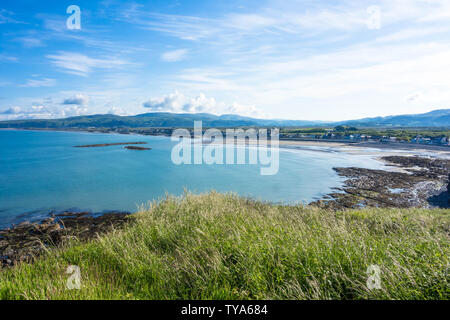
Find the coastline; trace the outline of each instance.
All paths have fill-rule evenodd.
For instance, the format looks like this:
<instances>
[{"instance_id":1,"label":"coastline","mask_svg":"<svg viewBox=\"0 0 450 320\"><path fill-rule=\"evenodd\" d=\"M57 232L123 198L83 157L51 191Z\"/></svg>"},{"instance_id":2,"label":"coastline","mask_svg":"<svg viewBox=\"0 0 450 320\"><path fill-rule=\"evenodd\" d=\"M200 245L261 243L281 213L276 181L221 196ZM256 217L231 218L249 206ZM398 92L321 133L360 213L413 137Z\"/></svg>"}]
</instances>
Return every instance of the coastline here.
<instances>
[{"instance_id":1,"label":"coastline","mask_svg":"<svg viewBox=\"0 0 450 320\"><path fill-rule=\"evenodd\" d=\"M31 223L27 221L23 222L16 226L0 230L0 270L6 267L10 267L22 262L32 262L34 258L44 253L51 247L59 247L74 240L84 241L95 238L99 235L121 227L127 220L130 214L125 212L111 212L107 214L96 216L87 212L73 213L72 211L59 214L53 215L43 220Z\"/></svg>"},{"instance_id":2,"label":"coastline","mask_svg":"<svg viewBox=\"0 0 450 320\"><path fill-rule=\"evenodd\" d=\"M399 151L388 149L380 149L352 144L329 142L301 141L280 141L281 148L328 152L337 151L357 155L368 155L385 164L384 168L380 170L351 167L339 167L334 169L339 176L345 179L342 186L309 205L336 211L368 207L395 208L426 208L432 206L449 208L447 187L450 168L450 152L445 152L434 150L434 157L424 157L424 152L429 155L429 150L411 149ZM78 213L68 212L57 215L48 214L47 218L34 221L26 221L5 229L0 229L0 268L12 266L21 261L28 261L48 250L48 247L60 246L74 238L85 240L91 239L100 234L121 226L126 220L127 213L115 211L98 216L84 212Z\"/></svg>"},{"instance_id":3,"label":"coastline","mask_svg":"<svg viewBox=\"0 0 450 320\"><path fill-rule=\"evenodd\" d=\"M399 143L393 143L389 144L383 143L364 143L327 141L321 140L292 140L284 139L279 141L279 149L304 150L315 152L339 152L351 155L359 155L368 156L382 165L382 171L389 173L402 173L411 175L411 168L392 163L386 160L387 157L422 157L435 159L450 160L450 147L420 145ZM72 132L91 134L103 134L124 135L140 137L144 136L165 137L170 138L170 136L162 134L158 135L133 133L106 132L76 129L49 129L31 128L27 129L7 128L0 128L0 130L27 131ZM343 173L345 168L334 168L338 175L344 178L349 178ZM256 144L252 141L246 141L246 146L253 146ZM346 186L346 180L339 190L342 191ZM357 168L352 168L362 171L369 169ZM329 193L322 198L330 197ZM437 186L433 192L438 192ZM270 147L270 139L267 146ZM444 177L442 184L445 184ZM125 143L130 144L137 142ZM141 144L146 142L138 142ZM399 149L394 148L399 147Z\"/></svg>"},{"instance_id":4,"label":"coastline","mask_svg":"<svg viewBox=\"0 0 450 320\"><path fill-rule=\"evenodd\" d=\"M404 146L400 150L392 149L392 145L380 143L349 143L329 141L280 140L279 147L283 149L287 149L304 150L322 152L340 152L352 155L366 155L382 164L383 170L375 170L359 168L351 168L354 172L350 174L345 168L334 168L338 175L344 178L349 178L353 179L357 178L356 171L363 175L372 171L383 172L387 175L393 173L408 174L405 179L408 180L415 173L410 171L411 167L391 163L385 159L389 157L428 157L445 160L450 158L450 148L435 146L429 146L425 149L415 145L395 144ZM25 131L43 131L74 132L90 134L95 133L136 136L150 136L136 133L125 134L114 132L95 132L84 130L32 129L0 128L0 130ZM435 187L427 191L430 193L437 193L444 185L446 180L443 177L440 184L435 184ZM311 202L310 204L315 204L336 196L335 192L323 196L320 200ZM336 190L342 193L348 185L348 180L345 180L341 187ZM255 144L251 141L246 144L251 146ZM152 136L162 136L169 137L165 135L149 135ZM125 144L133 144L138 142L131 142ZM48 212L48 217L52 214ZM139 142L140 145L145 142ZM415 192L411 189L411 193Z\"/></svg>"},{"instance_id":5,"label":"coastline","mask_svg":"<svg viewBox=\"0 0 450 320\"><path fill-rule=\"evenodd\" d=\"M377 142L351 142L320 140L319 139L313 140L307 139L303 140L284 138L279 141L279 147L313 147L336 148L345 148L350 147L356 149L373 149L399 151L404 151L414 153L435 151L434 152L448 156L450 159L450 146L445 146L433 145L391 142L387 143ZM72 129L36 128L0 128L0 131L46 131L90 133L93 134L112 134L117 135L140 136L170 137L170 135L161 133L157 134L144 134L132 132L128 133L82 129Z\"/></svg>"},{"instance_id":6,"label":"coastline","mask_svg":"<svg viewBox=\"0 0 450 320\"><path fill-rule=\"evenodd\" d=\"M437 146L431 145L421 145L397 143L393 144L375 143L377 142L369 143L345 143L339 142L317 141L282 140L280 142L280 147L291 148L300 148L304 147L315 148L327 148L334 149L351 154L382 156L387 155L398 155L399 151L403 155L414 155L433 154L439 157L450 159L450 147Z\"/></svg>"},{"instance_id":7,"label":"coastline","mask_svg":"<svg viewBox=\"0 0 450 320\"><path fill-rule=\"evenodd\" d=\"M320 200L310 203L309 206L334 211L344 211L350 209L360 209L365 207L386 208L425 208L430 207L432 203L441 208L450 208L450 199L447 187L450 183L447 178L450 167L450 160L395 156L386 156L381 160L396 168L401 168L403 172L357 168L353 167L345 168L334 168L338 175L347 178L342 187L327 195ZM0 230L0 269L12 267L23 262L33 262L35 258L54 248L62 247L74 241L88 241L108 232L122 228L133 215L127 212L116 211L97 215L87 212L74 213L70 212L50 215L45 219L34 222L26 221L12 227Z\"/></svg>"},{"instance_id":8,"label":"coastline","mask_svg":"<svg viewBox=\"0 0 450 320\"><path fill-rule=\"evenodd\" d=\"M342 187L329 194L322 199L310 204L334 210L353 209L368 207L387 208L450 208L450 183L449 179L450 165L450 160L444 159L413 156L385 155L379 159L388 165L387 170L380 170L352 167L340 167L334 168L338 175L346 179Z\"/></svg>"},{"instance_id":9,"label":"coastline","mask_svg":"<svg viewBox=\"0 0 450 320\"><path fill-rule=\"evenodd\" d=\"M380 161L380 157L389 155L391 156L398 155L399 151L402 155L409 156L428 156L447 159L450 159L450 146L427 145L419 144L395 143L367 142L341 142L322 140L309 140L287 139L281 139L279 142L279 147L289 149L307 149L313 151L316 147L318 151L335 151L344 152L349 154L362 155L370 155L376 160ZM106 132L99 130L75 129L29 128L0 128L0 131L23 131L74 132L90 134L109 134L141 137L139 136L170 137L170 135L164 134L146 134L134 133ZM246 144L252 145L251 141ZM268 144L270 147L270 140Z\"/></svg>"}]
</instances>

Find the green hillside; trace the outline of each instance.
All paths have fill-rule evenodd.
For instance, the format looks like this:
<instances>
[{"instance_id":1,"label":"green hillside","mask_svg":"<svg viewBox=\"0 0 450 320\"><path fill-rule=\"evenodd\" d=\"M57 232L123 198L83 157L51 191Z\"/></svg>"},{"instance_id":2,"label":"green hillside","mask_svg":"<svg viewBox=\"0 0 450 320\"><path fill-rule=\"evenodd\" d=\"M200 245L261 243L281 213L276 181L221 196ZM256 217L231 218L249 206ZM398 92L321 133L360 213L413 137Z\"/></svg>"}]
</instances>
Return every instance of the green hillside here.
<instances>
[{"instance_id":1,"label":"green hillside","mask_svg":"<svg viewBox=\"0 0 450 320\"><path fill-rule=\"evenodd\" d=\"M335 122L311 121L303 120L291 120L259 119L234 115L225 115L219 116L205 113L189 114L168 113L162 112L148 113L132 116L120 116L108 114L104 115L98 115L82 116L63 119L31 119L4 121L0 121L0 128L49 128L53 129L88 128L132 128L155 127L165 128L172 127L193 127L195 121L203 121L203 127L241 127L256 126L293 127L316 126L333 126L346 124L358 127L391 127L395 128L408 127L450 127L450 109L443 110L438 110L423 114L394 116L373 118Z\"/></svg>"},{"instance_id":2,"label":"green hillside","mask_svg":"<svg viewBox=\"0 0 450 320\"><path fill-rule=\"evenodd\" d=\"M271 205L229 195L212 193L198 196L188 195L182 198L169 198L133 216L125 226L88 243L71 243L60 249L51 251L33 264L23 264L0 272L0 298L5 299L449 299L450 216L448 210L400 209L369 209L339 212L327 211L312 207ZM66 289L66 267L77 264L81 270L81 290ZM372 265L380 266L380 289L369 289L367 285L367 268Z\"/></svg>"}]
</instances>

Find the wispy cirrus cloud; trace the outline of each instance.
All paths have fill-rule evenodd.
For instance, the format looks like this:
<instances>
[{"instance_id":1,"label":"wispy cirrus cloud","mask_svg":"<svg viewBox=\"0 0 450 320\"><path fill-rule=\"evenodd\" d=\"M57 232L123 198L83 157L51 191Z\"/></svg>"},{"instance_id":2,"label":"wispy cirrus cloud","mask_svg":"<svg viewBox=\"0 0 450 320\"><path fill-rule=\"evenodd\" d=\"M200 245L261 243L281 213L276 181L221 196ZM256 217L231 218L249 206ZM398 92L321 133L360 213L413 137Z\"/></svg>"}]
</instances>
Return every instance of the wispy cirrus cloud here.
<instances>
[{"instance_id":1,"label":"wispy cirrus cloud","mask_svg":"<svg viewBox=\"0 0 450 320\"><path fill-rule=\"evenodd\" d=\"M13 24L27 24L27 23L16 19L15 17L15 13L11 11L4 9L0 9L0 24L12 23Z\"/></svg>"},{"instance_id":2,"label":"wispy cirrus cloud","mask_svg":"<svg viewBox=\"0 0 450 320\"><path fill-rule=\"evenodd\" d=\"M42 79L30 79L24 84L20 86L22 87L51 87L56 85L56 79L44 78Z\"/></svg>"},{"instance_id":3,"label":"wispy cirrus cloud","mask_svg":"<svg viewBox=\"0 0 450 320\"><path fill-rule=\"evenodd\" d=\"M128 61L121 59L113 57L96 58L92 58L86 55L78 53L66 52L59 52L58 54L48 55L46 57L51 60L52 64L64 72L67 73L85 77L89 74L95 69L115 69L130 64Z\"/></svg>"},{"instance_id":4,"label":"wispy cirrus cloud","mask_svg":"<svg viewBox=\"0 0 450 320\"><path fill-rule=\"evenodd\" d=\"M440 21L450 16L450 2L443 0L429 1L425 0L395 1L386 0L364 1L355 2L349 0L337 1L333 4L325 5L321 2L311 2L304 6L299 1L293 0L282 1L271 1L255 10L244 12L233 12L211 17L187 15L163 14L146 10L141 6L132 5L128 8L121 11L117 19L136 25L142 28L167 34L185 40L203 41L207 40L216 43L222 43L226 44L230 41L235 41L253 35L262 35L264 40L271 36L296 35L301 37L322 34L326 32L331 32L327 37L335 37L335 32L340 31L354 32L367 30L367 24L370 14L367 10L369 6L376 5L381 11L382 22L383 26L390 26L407 21L416 23Z\"/></svg>"},{"instance_id":5,"label":"wispy cirrus cloud","mask_svg":"<svg viewBox=\"0 0 450 320\"><path fill-rule=\"evenodd\" d=\"M19 59L17 57L9 55L1 54L0 55L0 61L3 62L17 62Z\"/></svg>"},{"instance_id":6,"label":"wispy cirrus cloud","mask_svg":"<svg viewBox=\"0 0 450 320\"><path fill-rule=\"evenodd\" d=\"M66 28L64 11L28 16L35 23L32 31L12 23L3 27L10 30L10 37L0 56L4 72L0 72L3 85L45 87L52 83L44 80L54 78L57 82L53 89L58 108L85 106L93 113L120 112L120 107L130 114L151 110L231 112L242 113L251 112L249 106L285 118L334 120L349 118L429 111L433 108L449 106L450 41L450 2L446 0L347 0L325 1L295 0L265 0L248 5L231 0L224 4L210 3L207 10L200 9L189 0L183 0L175 10L170 4L145 1L136 6L124 1L110 1L108 6L87 4L82 7L83 29L75 32ZM3 106L49 105L37 99L23 101L21 94L11 90L11 100L2 101ZM378 6L381 16L381 29L368 28L369 6ZM74 98L80 91L92 99L87 103L62 104L69 97ZM13 51L17 46L19 37L31 39L22 41L23 46L38 49ZM4 62L19 62L21 67L15 78L9 76L14 65ZM176 89L186 94L163 95ZM65 73L85 77L81 82ZM43 79L32 78L31 73L42 75ZM24 90L37 95L39 90ZM142 105L143 100L148 102L146 110ZM16 17L2 11L3 16ZM62 73L53 74L54 68ZM43 44L45 49L37 48Z\"/></svg>"},{"instance_id":7,"label":"wispy cirrus cloud","mask_svg":"<svg viewBox=\"0 0 450 320\"><path fill-rule=\"evenodd\" d=\"M45 46L42 40L38 38L34 37L20 37L15 40L22 43L23 47L28 48L33 48Z\"/></svg>"},{"instance_id":8,"label":"wispy cirrus cloud","mask_svg":"<svg viewBox=\"0 0 450 320\"><path fill-rule=\"evenodd\" d=\"M161 60L167 62L175 62L183 60L186 56L188 52L188 50L186 49L180 49L171 51L164 52L161 56Z\"/></svg>"}]
</instances>

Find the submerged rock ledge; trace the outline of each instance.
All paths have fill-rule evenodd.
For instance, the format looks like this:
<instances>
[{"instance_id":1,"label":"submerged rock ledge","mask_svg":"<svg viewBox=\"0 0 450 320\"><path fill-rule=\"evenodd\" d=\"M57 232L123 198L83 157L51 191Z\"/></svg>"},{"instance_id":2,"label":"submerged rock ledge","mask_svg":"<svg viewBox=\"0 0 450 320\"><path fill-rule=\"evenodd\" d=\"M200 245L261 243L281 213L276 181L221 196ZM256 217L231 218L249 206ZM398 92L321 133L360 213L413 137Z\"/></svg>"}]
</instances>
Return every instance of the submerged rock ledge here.
<instances>
[{"instance_id":1,"label":"submerged rock ledge","mask_svg":"<svg viewBox=\"0 0 450 320\"><path fill-rule=\"evenodd\" d=\"M104 147L111 146L128 145L134 145L147 144L147 142L128 142L126 143L111 143L101 144L87 145L73 146L76 148L87 148Z\"/></svg>"},{"instance_id":2,"label":"submerged rock ledge","mask_svg":"<svg viewBox=\"0 0 450 320\"><path fill-rule=\"evenodd\" d=\"M123 148L130 150L136 150L141 151L148 150L152 150L152 148L139 147L135 146L126 146Z\"/></svg>"}]
</instances>

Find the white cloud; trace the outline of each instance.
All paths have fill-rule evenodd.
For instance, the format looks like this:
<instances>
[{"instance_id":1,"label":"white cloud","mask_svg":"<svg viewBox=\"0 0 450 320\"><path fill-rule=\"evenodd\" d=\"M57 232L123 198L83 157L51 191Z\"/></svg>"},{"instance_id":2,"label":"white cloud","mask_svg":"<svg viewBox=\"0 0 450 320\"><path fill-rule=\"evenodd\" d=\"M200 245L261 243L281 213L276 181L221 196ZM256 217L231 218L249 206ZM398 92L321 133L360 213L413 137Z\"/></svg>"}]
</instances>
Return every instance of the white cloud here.
<instances>
[{"instance_id":1,"label":"white cloud","mask_svg":"<svg viewBox=\"0 0 450 320\"><path fill-rule=\"evenodd\" d=\"M16 106L15 107L11 107L5 110L0 112L0 115L13 115L17 114L21 112L21 108Z\"/></svg>"},{"instance_id":2,"label":"white cloud","mask_svg":"<svg viewBox=\"0 0 450 320\"><path fill-rule=\"evenodd\" d=\"M54 79L45 78L43 79L31 79L27 80L26 84L21 85L21 87L51 87L56 85L56 80Z\"/></svg>"},{"instance_id":3,"label":"white cloud","mask_svg":"<svg viewBox=\"0 0 450 320\"><path fill-rule=\"evenodd\" d=\"M223 43L224 39L231 40L236 40L250 34L258 34L266 36L272 33L283 34L317 34L323 32L366 30L370 15L366 8L376 5L380 10L383 27L397 24L408 20L416 22L432 22L450 18L450 2L443 0L430 1L426 0L403 0L353 1L345 0L326 5L322 2L318 3L311 2L302 4L297 0L277 1L273 0L251 12L239 13L229 13L213 18L208 18L197 16L162 14L146 11L134 5L122 12L121 20L132 23L146 29L165 33L186 40L210 40Z\"/></svg>"},{"instance_id":4,"label":"white cloud","mask_svg":"<svg viewBox=\"0 0 450 320\"><path fill-rule=\"evenodd\" d=\"M129 22L134 27L149 30L171 48L183 48L170 51L144 39L130 38L127 45L106 33L94 33L91 29L78 33L71 33L64 29L64 15L54 17L55 23L47 22L47 34L40 37L46 41L76 41L83 48L96 48L96 55L63 51L47 55L49 62L63 72L83 76L94 75L72 91L61 92L55 98L59 102L82 91L94 100L88 105L92 112L121 114L116 106L126 106L128 113L143 112L142 103L148 96L149 88L158 95L178 88L190 98L176 92L158 99L154 97L145 103L147 109L159 111L186 112L235 113L256 116L258 109L276 114L277 118L317 119L332 120L392 114L421 112L450 105L449 81L450 65L450 20L445 19L450 11L450 2L446 0L343 0L327 2L295 0L266 0L255 6L244 6L227 11L213 11L197 16L162 14L144 11L145 6L133 5L130 10L112 11L114 18ZM158 60L172 62L195 56L185 70L185 64L176 64L162 73L159 68L151 68L147 58L150 52ZM367 7L377 5L381 11L381 30L369 30L367 26ZM130 70L131 61L139 60L144 67L140 70ZM33 82L22 80L31 86L46 85L33 78ZM29 105L16 98L7 105ZM14 62L16 58L0 56L0 60ZM174 37L188 41L180 41L169 38ZM58 81L60 87L64 81Z\"/></svg>"},{"instance_id":5,"label":"white cloud","mask_svg":"<svg viewBox=\"0 0 450 320\"><path fill-rule=\"evenodd\" d=\"M80 94L78 94L74 96L66 99L63 102L64 105L87 105L89 102L89 96L84 95Z\"/></svg>"},{"instance_id":6,"label":"white cloud","mask_svg":"<svg viewBox=\"0 0 450 320\"><path fill-rule=\"evenodd\" d=\"M220 115L223 114L236 114L248 116L258 117L262 116L261 112L254 106L246 106L235 102L230 105L221 102L217 102L216 99L207 97L202 93L196 97L190 98L177 91L161 98L153 98L143 103L144 108L150 109L151 111L162 112L185 113L208 113Z\"/></svg>"},{"instance_id":7,"label":"white cloud","mask_svg":"<svg viewBox=\"0 0 450 320\"><path fill-rule=\"evenodd\" d=\"M36 105L32 105L29 107L11 107L3 111L0 111L0 120L9 120L32 119L46 119L63 118L82 115L87 113L88 111L86 107L78 106L72 106L60 107L52 106Z\"/></svg>"},{"instance_id":8,"label":"white cloud","mask_svg":"<svg viewBox=\"0 0 450 320\"><path fill-rule=\"evenodd\" d=\"M44 46L43 41L35 37L23 37L21 38L17 38L16 40L22 43L22 45L26 48L31 48L40 47Z\"/></svg>"},{"instance_id":9,"label":"white cloud","mask_svg":"<svg viewBox=\"0 0 450 320\"><path fill-rule=\"evenodd\" d=\"M5 61L8 62L17 62L18 60L18 58L13 56L6 55L0 54L0 61L5 62Z\"/></svg>"},{"instance_id":10,"label":"white cloud","mask_svg":"<svg viewBox=\"0 0 450 320\"><path fill-rule=\"evenodd\" d=\"M235 114L244 116L248 116L258 118L266 118L270 117L268 115L261 112L256 106L252 105L244 105L234 102L227 110L228 115L229 114Z\"/></svg>"},{"instance_id":11,"label":"white cloud","mask_svg":"<svg viewBox=\"0 0 450 320\"><path fill-rule=\"evenodd\" d=\"M0 87L4 87L11 86L13 83L9 81L0 81Z\"/></svg>"},{"instance_id":12,"label":"white cloud","mask_svg":"<svg viewBox=\"0 0 450 320\"><path fill-rule=\"evenodd\" d=\"M129 114L121 108L113 106L113 108L112 106L108 112L108 114L123 116L125 116Z\"/></svg>"},{"instance_id":13,"label":"white cloud","mask_svg":"<svg viewBox=\"0 0 450 320\"><path fill-rule=\"evenodd\" d=\"M15 15L14 12L4 9L0 9L0 24L4 24L8 23L15 24L26 24L26 23L15 19L14 16Z\"/></svg>"},{"instance_id":14,"label":"white cloud","mask_svg":"<svg viewBox=\"0 0 450 320\"><path fill-rule=\"evenodd\" d=\"M92 58L82 54L77 53L65 52L61 52L55 55L47 55L46 57L51 60L52 64L61 69L65 72L71 74L82 76L86 76L93 71L93 69L99 68L100 69L113 69L129 64L127 61L120 59L112 57L104 58L100 59Z\"/></svg>"},{"instance_id":15,"label":"white cloud","mask_svg":"<svg viewBox=\"0 0 450 320\"><path fill-rule=\"evenodd\" d=\"M180 50L175 50L166 52L161 55L161 60L167 62L175 62L183 60L186 56L188 52L188 50L184 49L178 49Z\"/></svg>"},{"instance_id":16,"label":"white cloud","mask_svg":"<svg viewBox=\"0 0 450 320\"><path fill-rule=\"evenodd\" d=\"M300 53L275 57L266 61L249 62L245 66L241 64L185 70L173 76L174 86L186 91L199 90L206 91L209 95L224 92L233 97L239 97L240 101L248 105L257 105L260 109L269 111L276 110L277 118L292 118L314 120L342 120L362 117L394 114L427 112L434 108L442 108L450 105L450 94L446 88L450 87L450 44L443 42L435 42L425 39L420 42L401 44L394 42L381 43L375 40L341 49L328 50L322 53ZM416 92L422 92L420 99L415 99L413 104L404 97L411 97Z\"/></svg>"}]
</instances>

